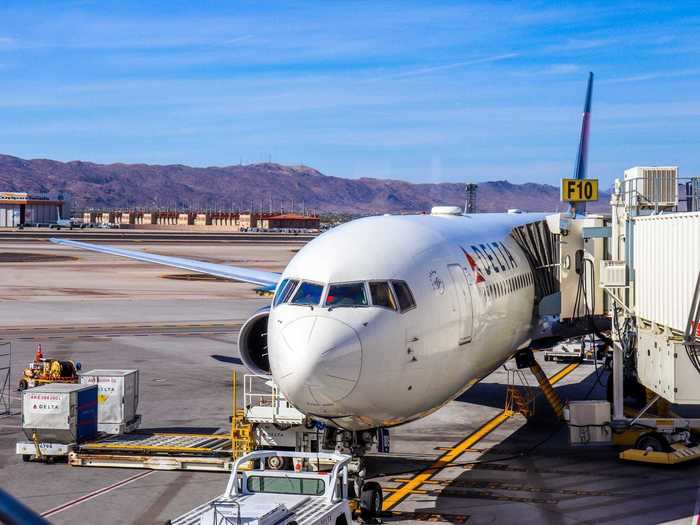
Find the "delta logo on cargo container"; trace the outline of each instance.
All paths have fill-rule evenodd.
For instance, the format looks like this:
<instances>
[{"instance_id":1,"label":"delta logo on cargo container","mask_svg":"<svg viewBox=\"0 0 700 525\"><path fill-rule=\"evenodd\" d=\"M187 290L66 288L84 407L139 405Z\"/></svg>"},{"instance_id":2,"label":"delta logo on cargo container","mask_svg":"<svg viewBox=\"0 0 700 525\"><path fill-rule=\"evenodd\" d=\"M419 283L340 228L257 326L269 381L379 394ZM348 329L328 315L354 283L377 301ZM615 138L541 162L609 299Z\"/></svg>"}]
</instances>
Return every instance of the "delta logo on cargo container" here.
<instances>
[{"instance_id":1,"label":"delta logo on cargo container","mask_svg":"<svg viewBox=\"0 0 700 525\"><path fill-rule=\"evenodd\" d=\"M61 396L56 394L51 394L33 393L28 395L32 403L32 409L36 411L51 412L56 412L60 410L60 404Z\"/></svg>"}]
</instances>

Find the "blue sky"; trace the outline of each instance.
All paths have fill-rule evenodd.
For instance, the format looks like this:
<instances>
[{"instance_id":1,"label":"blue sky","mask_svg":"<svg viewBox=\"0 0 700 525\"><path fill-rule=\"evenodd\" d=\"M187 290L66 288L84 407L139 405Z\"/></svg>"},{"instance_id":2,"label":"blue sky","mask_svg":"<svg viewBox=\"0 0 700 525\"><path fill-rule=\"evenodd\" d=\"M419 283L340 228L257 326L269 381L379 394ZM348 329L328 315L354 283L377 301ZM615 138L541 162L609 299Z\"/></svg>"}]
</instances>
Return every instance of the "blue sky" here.
<instances>
[{"instance_id":1,"label":"blue sky","mask_svg":"<svg viewBox=\"0 0 700 525\"><path fill-rule=\"evenodd\" d=\"M700 7L694 2L625 3L553 2L502 3L450 2L190 2L82 1L24 2L9 0L0 5L0 152L30 158L208 166L263 161L310 165L327 174L354 178L366 176L423 182L508 179L513 182L556 182L573 172L587 71L596 72L589 171L607 184L633 164L679 164L683 175L700 175Z\"/></svg>"}]
</instances>

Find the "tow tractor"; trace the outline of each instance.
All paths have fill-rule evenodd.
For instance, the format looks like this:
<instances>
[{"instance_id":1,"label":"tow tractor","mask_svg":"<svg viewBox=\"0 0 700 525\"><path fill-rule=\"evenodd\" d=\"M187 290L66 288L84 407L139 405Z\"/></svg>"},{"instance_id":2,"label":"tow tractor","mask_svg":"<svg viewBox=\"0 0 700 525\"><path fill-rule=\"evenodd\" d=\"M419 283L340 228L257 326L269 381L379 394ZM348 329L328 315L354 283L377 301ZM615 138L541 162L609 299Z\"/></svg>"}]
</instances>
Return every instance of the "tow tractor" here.
<instances>
[{"instance_id":1,"label":"tow tractor","mask_svg":"<svg viewBox=\"0 0 700 525\"><path fill-rule=\"evenodd\" d=\"M225 492L220 496L168 522L169 525L206 525L254 523L259 525L288 524L308 525L321 524L348 525L353 522L349 499L348 466L352 457L343 454L278 451L256 451L240 457L234 464ZM266 468L270 460L279 456L293 463L293 471ZM381 502L375 499L374 511L378 514L381 510Z\"/></svg>"},{"instance_id":2,"label":"tow tractor","mask_svg":"<svg viewBox=\"0 0 700 525\"><path fill-rule=\"evenodd\" d=\"M79 377L77 373L82 368L79 362L57 360L44 357L41 345L38 344L34 359L24 370L22 378L19 382L18 389L20 391L45 384L54 383L79 383Z\"/></svg>"}]
</instances>

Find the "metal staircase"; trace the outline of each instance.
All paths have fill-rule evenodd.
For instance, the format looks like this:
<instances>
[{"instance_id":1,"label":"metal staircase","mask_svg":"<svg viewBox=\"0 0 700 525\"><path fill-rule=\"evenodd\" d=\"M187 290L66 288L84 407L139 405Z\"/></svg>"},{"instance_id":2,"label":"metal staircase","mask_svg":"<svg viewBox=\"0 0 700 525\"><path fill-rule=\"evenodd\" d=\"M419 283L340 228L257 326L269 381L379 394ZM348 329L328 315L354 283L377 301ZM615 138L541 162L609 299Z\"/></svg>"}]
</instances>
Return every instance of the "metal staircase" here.
<instances>
[{"instance_id":1,"label":"metal staircase","mask_svg":"<svg viewBox=\"0 0 700 525\"><path fill-rule=\"evenodd\" d=\"M508 374L508 386L506 392L506 398L504 411L510 415L520 414L527 418L533 416L535 411L535 393L528 383L526 375L519 369L507 370Z\"/></svg>"}]
</instances>

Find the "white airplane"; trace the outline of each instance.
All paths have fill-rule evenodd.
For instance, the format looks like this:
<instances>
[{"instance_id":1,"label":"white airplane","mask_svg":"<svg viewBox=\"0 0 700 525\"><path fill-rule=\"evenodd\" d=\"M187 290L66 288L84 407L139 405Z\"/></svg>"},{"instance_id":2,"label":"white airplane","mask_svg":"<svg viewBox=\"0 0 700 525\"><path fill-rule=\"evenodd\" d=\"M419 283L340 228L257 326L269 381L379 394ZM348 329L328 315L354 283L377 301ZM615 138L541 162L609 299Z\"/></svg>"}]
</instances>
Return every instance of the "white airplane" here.
<instances>
[{"instance_id":1,"label":"white airplane","mask_svg":"<svg viewBox=\"0 0 700 525\"><path fill-rule=\"evenodd\" d=\"M303 247L280 274L139 252L55 238L55 243L250 283L276 290L271 305L255 313L241 328L238 347L243 363L254 373L270 373L284 395L298 408L315 419L353 433L405 423L427 415L463 393L541 335L535 299L543 297L541 274L537 277L533 252L514 230L544 224L545 215L520 213L463 215L461 208L438 207L429 215L368 217L350 222L323 233ZM587 143L588 124L585 116L581 144ZM580 176L585 176L585 159L579 158ZM585 156L585 146L578 153Z\"/></svg>"},{"instance_id":2,"label":"white airplane","mask_svg":"<svg viewBox=\"0 0 700 525\"><path fill-rule=\"evenodd\" d=\"M515 226L542 219L542 215L478 214L464 217L459 209L446 208L433 215L372 217L353 221L330 230L311 241L296 254L282 274L204 263L61 239L52 239L58 244L91 250L277 288L272 305L256 313L239 331L239 353L245 365L255 373L271 373L284 395L299 409L317 419L326 420L344 429L358 430L397 425L421 417L443 405L498 367L528 340L533 320L534 280L527 258L510 234Z\"/></svg>"},{"instance_id":3,"label":"white airplane","mask_svg":"<svg viewBox=\"0 0 700 525\"><path fill-rule=\"evenodd\" d=\"M72 218L64 219L61 216L61 212L60 207L57 207L57 219L56 223L52 224L50 228L60 229L62 227L72 229L73 227L78 225Z\"/></svg>"}]
</instances>

